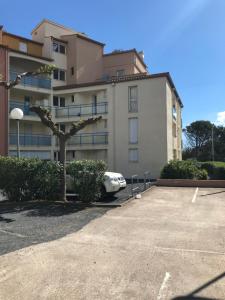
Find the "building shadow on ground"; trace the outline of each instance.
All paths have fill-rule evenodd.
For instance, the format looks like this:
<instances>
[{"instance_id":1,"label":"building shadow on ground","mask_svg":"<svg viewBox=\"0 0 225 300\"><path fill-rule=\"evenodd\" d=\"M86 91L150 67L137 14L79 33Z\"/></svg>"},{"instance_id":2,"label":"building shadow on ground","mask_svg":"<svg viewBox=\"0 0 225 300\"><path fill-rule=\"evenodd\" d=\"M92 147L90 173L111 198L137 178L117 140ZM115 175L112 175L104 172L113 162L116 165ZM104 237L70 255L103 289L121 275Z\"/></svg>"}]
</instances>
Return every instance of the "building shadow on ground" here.
<instances>
[{"instance_id":1,"label":"building shadow on ground","mask_svg":"<svg viewBox=\"0 0 225 300\"><path fill-rule=\"evenodd\" d=\"M180 296L170 299L173 300L223 300L225 299L213 298L208 298L195 295L196 294L207 288L211 285L220 280L224 277L225 277L225 272L221 274L212 279L196 289L189 294L188 295Z\"/></svg>"}]
</instances>

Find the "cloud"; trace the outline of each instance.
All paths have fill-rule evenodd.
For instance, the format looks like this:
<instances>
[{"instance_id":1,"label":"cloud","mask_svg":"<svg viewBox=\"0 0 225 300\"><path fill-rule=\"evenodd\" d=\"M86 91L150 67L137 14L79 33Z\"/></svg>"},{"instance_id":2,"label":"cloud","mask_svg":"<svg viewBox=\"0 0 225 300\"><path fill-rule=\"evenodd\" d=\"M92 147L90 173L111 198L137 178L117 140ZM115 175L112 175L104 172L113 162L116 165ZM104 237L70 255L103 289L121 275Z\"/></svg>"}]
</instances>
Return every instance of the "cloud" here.
<instances>
[{"instance_id":1,"label":"cloud","mask_svg":"<svg viewBox=\"0 0 225 300\"><path fill-rule=\"evenodd\" d=\"M217 118L215 123L217 124L215 125L225 126L225 111L221 112L218 112L217 114Z\"/></svg>"}]
</instances>

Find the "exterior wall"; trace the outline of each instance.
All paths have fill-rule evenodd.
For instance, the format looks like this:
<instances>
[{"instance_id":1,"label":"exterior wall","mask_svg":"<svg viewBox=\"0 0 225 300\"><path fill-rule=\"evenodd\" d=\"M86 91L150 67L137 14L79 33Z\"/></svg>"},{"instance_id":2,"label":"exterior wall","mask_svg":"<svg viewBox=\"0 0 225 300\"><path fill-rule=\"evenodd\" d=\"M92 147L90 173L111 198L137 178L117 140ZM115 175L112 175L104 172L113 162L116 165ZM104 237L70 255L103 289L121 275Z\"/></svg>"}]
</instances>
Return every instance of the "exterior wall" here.
<instances>
[{"instance_id":1,"label":"exterior wall","mask_svg":"<svg viewBox=\"0 0 225 300\"><path fill-rule=\"evenodd\" d=\"M167 130L166 107L166 101L165 78L160 78L158 79L142 80L120 83L116 84L114 88L115 90L115 142L114 140L115 171L122 172L127 177L136 174L143 178L145 171L149 170L154 178L158 177L161 169L167 161ZM128 86L138 86L138 100L139 104L138 113L128 113ZM138 117L138 144L129 144L129 119L134 117ZM139 154L139 158L138 162L130 162L129 160L128 153L129 149L138 149Z\"/></svg>"},{"instance_id":2,"label":"exterior wall","mask_svg":"<svg viewBox=\"0 0 225 300\"><path fill-rule=\"evenodd\" d=\"M179 103L173 91L167 81L166 86L167 102L167 149L168 161L174 159L182 159L181 142L182 138L181 117L181 108ZM176 118L173 118L173 106L175 106L177 114Z\"/></svg>"},{"instance_id":3,"label":"exterior wall","mask_svg":"<svg viewBox=\"0 0 225 300\"><path fill-rule=\"evenodd\" d=\"M97 44L87 40L81 38L74 35L62 36L64 40L68 41L67 50L67 83L69 84L89 82L92 82L102 78L103 66L102 58L103 54L103 46ZM71 74L71 67L75 68L74 69L74 75Z\"/></svg>"},{"instance_id":4,"label":"exterior wall","mask_svg":"<svg viewBox=\"0 0 225 300\"><path fill-rule=\"evenodd\" d=\"M7 155L8 153L8 92L4 87L0 86L0 137L0 155ZM8 55L7 50L3 47L0 46L0 73L2 76L2 80L7 80L8 78Z\"/></svg>"},{"instance_id":5,"label":"exterior wall","mask_svg":"<svg viewBox=\"0 0 225 300\"><path fill-rule=\"evenodd\" d=\"M150 171L151 177L155 178L159 177L161 168L172 158L173 152L173 145L172 126L173 122L172 113L172 105L174 100L174 96L171 88L165 76L160 78L136 80L98 86L94 86L72 89L74 90L55 91L55 94L64 95L69 102L71 93L75 95L76 104L91 103L91 94L101 95L97 98L102 100L103 95L107 95L106 100L108 104L108 114L104 115L102 121L95 125L86 128L81 132L100 132L104 130L108 132L108 145L103 145L107 150L107 161L109 170L121 173L128 178L137 173L142 179L145 171ZM138 112L132 113L128 111L128 89L132 86L137 86L138 90ZM138 144L129 144L129 118L138 118ZM88 149L94 152L83 153L79 152L79 156L74 155L78 160L78 157L87 158L90 154L94 159L95 152L100 150L101 145L91 145ZM138 149L139 158L137 162L133 162L129 161L129 149ZM104 127L104 119L107 119L107 128ZM77 147L71 147L68 149L78 151ZM64 119L64 122L68 122L68 119ZM74 122L71 118L69 121ZM82 145L83 151L85 150Z\"/></svg>"},{"instance_id":6,"label":"exterior wall","mask_svg":"<svg viewBox=\"0 0 225 300\"><path fill-rule=\"evenodd\" d=\"M104 68L103 72L105 76L116 76L116 71L120 70L124 70L125 71L125 75L129 75L139 73L144 73L147 71L146 69L140 61L135 52L131 51L132 52L118 53L113 53L109 55L108 54L103 56L103 62Z\"/></svg>"},{"instance_id":7,"label":"exterior wall","mask_svg":"<svg viewBox=\"0 0 225 300\"><path fill-rule=\"evenodd\" d=\"M22 38L16 37L3 32L2 43L3 45L7 46L12 49L19 51L19 43L22 42L26 44L27 46L27 53L31 55L40 56L42 56L42 45L37 44L30 41L23 40Z\"/></svg>"}]
</instances>

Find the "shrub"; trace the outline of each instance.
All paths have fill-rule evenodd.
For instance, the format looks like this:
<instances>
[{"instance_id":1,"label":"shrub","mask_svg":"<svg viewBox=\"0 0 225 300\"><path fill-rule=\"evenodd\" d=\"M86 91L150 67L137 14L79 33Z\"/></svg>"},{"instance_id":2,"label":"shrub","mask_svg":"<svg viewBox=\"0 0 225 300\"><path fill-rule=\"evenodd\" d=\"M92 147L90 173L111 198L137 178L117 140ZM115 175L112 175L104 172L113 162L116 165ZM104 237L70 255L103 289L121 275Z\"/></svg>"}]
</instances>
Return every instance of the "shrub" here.
<instances>
[{"instance_id":1,"label":"shrub","mask_svg":"<svg viewBox=\"0 0 225 300\"><path fill-rule=\"evenodd\" d=\"M203 170L207 170L208 173L211 179L218 180L225 180L225 163L223 162L203 162L202 164L201 162L201 167Z\"/></svg>"},{"instance_id":2,"label":"shrub","mask_svg":"<svg viewBox=\"0 0 225 300\"><path fill-rule=\"evenodd\" d=\"M71 161L67 168L67 173L73 177L74 181L74 191L77 193L80 200L85 202L89 202L98 200L101 196L101 188L104 181L104 174L106 170L106 165L104 161L98 160L82 160L78 161Z\"/></svg>"},{"instance_id":3,"label":"shrub","mask_svg":"<svg viewBox=\"0 0 225 300\"><path fill-rule=\"evenodd\" d=\"M172 160L162 169L160 177L164 179L199 179L197 178L206 179L208 175L204 172L198 172L200 171L196 163L192 161L184 161Z\"/></svg>"},{"instance_id":4,"label":"shrub","mask_svg":"<svg viewBox=\"0 0 225 300\"><path fill-rule=\"evenodd\" d=\"M206 170L202 169L203 170L198 170L197 175L196 173L196 178L199 180L207 180L208 178L208 172Z\"/></svg>"},{"instance_id":5,"label":"shrub","mask_svg":"<svg viewBox=\"0 0 225 300\"><path fill-rule=\"evenodd\" d=\"M58 191L60 174L61 167L59 163L51 161L43 161L39 159L32 159L22 158L20 159L12 157L0 157L0 188L10 201L24 201L40 199L45 200L54 200L58 199L59 189Z\"/></svg>"}]
</instances>

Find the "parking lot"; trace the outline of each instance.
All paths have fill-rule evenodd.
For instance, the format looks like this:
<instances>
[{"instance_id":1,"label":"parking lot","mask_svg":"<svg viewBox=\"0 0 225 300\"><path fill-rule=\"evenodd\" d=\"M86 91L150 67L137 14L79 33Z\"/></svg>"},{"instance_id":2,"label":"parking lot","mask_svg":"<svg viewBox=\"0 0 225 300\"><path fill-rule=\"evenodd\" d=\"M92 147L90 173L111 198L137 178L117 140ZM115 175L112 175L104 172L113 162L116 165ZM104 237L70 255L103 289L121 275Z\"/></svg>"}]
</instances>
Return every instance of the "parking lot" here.
<instances>
[{"instance_id":1,"label":"parking lot","mask_svg":"<svg viewBox=\"0 0 225 300\"><path fill-rule=\"evenodd\" d=\"M34 221L33 227L37 226L42 227L44 218L54 220L50 227L57 240L33 246L26 248L0 256L0 299L8 300L19 299L144 299L170 300L175 299L225 299L225 189L181 188L154 187L142 195L141 199L132 200L122 207L113 209L101 208L88 208L64 214L76 222L76 213L84 222L79 226L64 233L64 238L59 229L67 226L56 212L54 216L37 216L34 210L15 211L1 214L0 227L0 238L4 235L8 237L0 241L0 245L13 236L16 241L28 238L21 229ZM17 222L17 217L20 213L27 216L26 222L16 224L20 226L4 227ZM44 220L46 232L49 226ZM93 213L93 217L86 218ZM86 215L80 213L86 211ZM30 221L27 220L30 213ZM40 235L44 234L41 229Z\"/></svg>"}]
</instances>

